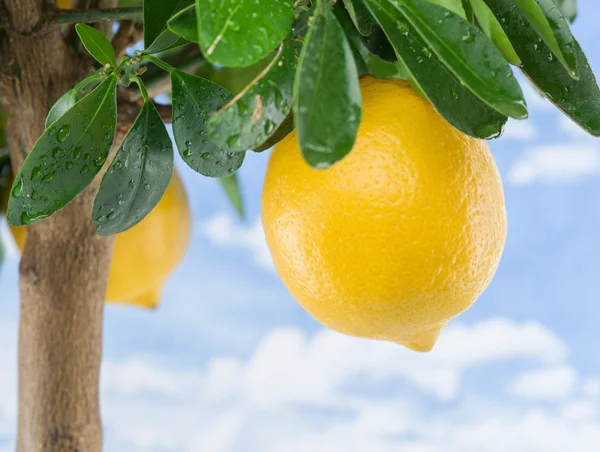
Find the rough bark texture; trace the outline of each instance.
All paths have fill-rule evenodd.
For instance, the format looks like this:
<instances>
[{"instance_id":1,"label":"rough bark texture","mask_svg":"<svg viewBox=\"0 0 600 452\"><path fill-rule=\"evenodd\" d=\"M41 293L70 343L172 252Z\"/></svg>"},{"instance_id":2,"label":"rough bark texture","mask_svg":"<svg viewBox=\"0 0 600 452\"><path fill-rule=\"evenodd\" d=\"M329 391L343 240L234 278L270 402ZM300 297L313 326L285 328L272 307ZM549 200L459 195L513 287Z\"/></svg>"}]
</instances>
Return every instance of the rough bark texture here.
<instances>
[{"instance_id":1,"label":"rough bark texture","mask_svg":"<svg viewBox=\"0 0 600 452\"><path fill-rule=\"evenodd\" d=\"M102 339L102 316L113 241L96 235L90 220L93 198L97 187L92 186L65 209L46 220L29 227L27 243L21 260L20 277L21 308L19 342L18 452L100 452L102 448L102 431L99 408L98 392ZM56 99L75 84L87 70L86 63L65 44L59 29L47 31L43 22L44 0L0 0L0 8L7 31L0 35L0 102L10 114L8 142L13 168L17 168L44 128L46 114Z\"/></svg>"}]
</instances>

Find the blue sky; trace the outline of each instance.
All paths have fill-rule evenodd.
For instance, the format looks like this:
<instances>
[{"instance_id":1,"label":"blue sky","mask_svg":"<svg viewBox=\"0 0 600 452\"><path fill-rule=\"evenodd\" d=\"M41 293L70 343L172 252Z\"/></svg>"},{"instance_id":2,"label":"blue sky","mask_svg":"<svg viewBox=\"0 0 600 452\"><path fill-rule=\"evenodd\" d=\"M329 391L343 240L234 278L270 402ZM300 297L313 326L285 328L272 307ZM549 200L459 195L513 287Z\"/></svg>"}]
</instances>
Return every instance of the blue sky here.
<instances>
[{"instance_id":1,"label":"blue sky","mask_svg":"<svg viewBox=\"0 0 600 452\"><path fill-rule=\"evenodd\" d=\"M166 285L160 309L152 313L120 306L106 307L102 399L107 451L158 452L334 452L532 452L597 451L600 443L600 310L598 278L600 268L600 142L587 136L528 88L527 93L531 116L527 122L511 122L504 137L490 144L504 181L510 231L501 265L490 287L470 310L452 322L431 354L419 355L395 345L350 338L323 329L295 303L277 277L265 247L260 224L260 192L268 154L249 155L240 174L248 215L247 223L238 222L215 181L203 178L179 164L194 217L194 236L188 255ZM17 255L13 250L1 270L0 337L0 452L13 450L15 425L17 298ZM596 24L600 6L593 0L582 0L574 32L600 75L600 30Z\"/></svg>"}]
</instances>

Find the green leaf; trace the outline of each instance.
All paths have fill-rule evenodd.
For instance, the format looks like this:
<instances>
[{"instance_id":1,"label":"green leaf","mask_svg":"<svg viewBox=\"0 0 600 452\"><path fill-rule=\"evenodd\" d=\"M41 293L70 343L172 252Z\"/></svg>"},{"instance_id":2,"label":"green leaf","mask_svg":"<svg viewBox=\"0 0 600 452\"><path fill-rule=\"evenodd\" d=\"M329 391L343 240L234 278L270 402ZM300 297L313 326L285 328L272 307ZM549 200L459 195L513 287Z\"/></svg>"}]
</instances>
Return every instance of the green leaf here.
<instances>
[{"instance_id":1,"label":"green leaf","mask_svg":"<svg viewBox=\"0 0 600 452\"><path fill-rule=\"evenodd\" d=\"M294 121L293 114L291 111L288 115L277 129L266 141L256 148L252 149L255 152L262 152L267 150L271 148L281 141L294 130L295 126Z\"/></svg>"},{"instance_id":2,"label":"green leaf","mask_svg":"<svg viewBox=\"0 0 600 452\"><path fill-rule=\"evenodd\" d=\"M369 74L379 78L400 78L399 70L395 63L384 60L370 51L359 32L354 26L347 13L342 7L335 5L333 11L340 24L343 28L354 55L358 70L360 74ZM388 44L387 38L383 32L379 39L385 39ZM376 27L380 30L380 26Z\"/></svg>"},{"instance_id":3,"label":"green leaf","mask_svg":"<svg viewBox=\"0 0 600 452\"><path fill-rule=\"evenodd\" d=\"M185 162L193 169L201 174L211 177L224 177L232 174L239 169L245 157L245 153L235 152L222 148L208 139L208 124L210 117L225 105L231 98L231 94L222 87L205 79L193 76L178 70L173 70L171 74L173 103L173 130L176 143L180 154Z\"/></svg>"},{"instance_id":4,"label":"green leaf","mask_svg":"<svg viewBox=\"0 0 600 452\"><path fill-rule=\"evenodd\" d=\"M85 24L78 24L75 26L77 34L78 34L84 46L91 56L103 65L107 64L113 67L116 67L116 55L109 40L99 31Z\"/></svg>"},{"instance_id":5,"label":"green leaf","mask_svg":"<svg viewBox=\"0 0 600 452\"><path fill-rule=\"evenodd\" d=\"M473 8L470 1L468 0L462 0L463 9L464 9L467 21L472 24L474 23L474 13Z\"/></svg>"},{"instance_id":6,"label":"green leaf","mask_svg":"<svg viewBox=\"0 0 600 452\"><path fill-rule=\"evenodd\" d=\"M369 5L373 14L384 29L414 82L425 94L440 114L451 124L459 130L471 136L488 139L496 137L500 135L507 118L486 105L476 97L454 77L436 56L428 45L408 23L402 22L403 26L399 28L395 17L372 1Z\"/></svg>"},{"instance_id":7,"label":"green leaf","mask_svg":"<svg viewBox=\"0 0 600 452\"><path fill-rule=\"evenodd\" d=\"M455 14L467 20L467 16L461 0L426 0L431 3L436 4L445 8L451 11Z\"/></svg>"},{"instance_id":8,"label":"green leaf","mask_svg":"<svg viewBox=\"0 0 600 452\"><path fill-rule=\"evenodd\" d=\"M575 19L577 15L577 0L553 0L559 7L567 20L572 23Z\"/></svg>"},{"instance_id":9,"label":"green leaf","mask_svg":"<svg viewBox=\"0 0 600 452\"><path fill-rule=\"evenodd\" d=\"M496 47L478 28L444 8L422 0L368 0L368 5L378 9L379 23L384 15L387 23L393 21L400 32L410 34L413 27L437 56L462 84L483 101L504 115L521 119L527 117L527 110L521 89L511 70L510 66ZM386 30L389 36L390 31Z\"/></svg>"},{"instance_id":10,"label":"green leaf","mask_svg":"<svg viewBox=\"0 0 600 452\"><path fill-rule=\"evenodd\" d=\"M350 17L356 28L362 35L367 36L371 33L373 19L362 0L343 0L344 5Z\"/></svg>"},{"instance_id":11,"label":"green leaf","mask_svg":"<svg viewBox=\"0 0 600 452\"><path fill-rule=\"evenodd\" d=\"M313 23L308 32L301 54L294 85L295 96L293 109L299 143L305 160L312 166L318 168L327 168L347 155L353 147L361 117L361 96L357 68L351 48L340 25L331 11L326 0L317 0Z\"/></svg>"},{"instance_id":12,"label":"green leaf","mask_svg":"<svg viewBox=\"0 0 600 452\"><path fill-rule=\"evenodd\" d=\"M113 142L116 125L116 93L117 77L112 75L107 78L44 131L28 155L13 183L7 216L9 223L15 226L27 225L47 217L61 209L69 203L90 184L105 162Z\"/></svg>"},{"instance_id":13,"label":"green leaf","mask_svg":"<svg viewBox=\"0 0 600 452\"><path fill-rule=\"evenodd\" d=\"M166 28L153 42L148 48L143 51L143 54L154 54L166 51L187 44L188 42L187 40L175 34Z\"/></svg>"},{"instance_id":14,"label":"green leaf","mask_svg":"<svg viewBox=\"0 0 600 452\"><path fill-rule=\"evenodd\" d=\"M518 66L522 63L521 62L512 45L498 21L486 4L484 0L471 0L472 8L480 27L502 53L508 62L513 65Z\"/></svg>"},{"instance_id":15,"label":"green leaf","mask_svg":"<svg viewBox=\"0 0 600 452\"><path fill-rule=\"evenodd\" d=\"M146 99L135 122L127 135L103 179L94 204L92 220L95 228L100 235L107 236L120 233L134 226L144 219L160 201L170 182L173 172L173 146L165 126L152 101Z\"/></svg>"},{"instance_id":16,"label":"green leaf","mask_svg":"<svg viewBox=\"0 0 600 452\"><path fill-rule=\"evenodd\" d=\"M524 16L569 73L572 78L578 79L579 75L575 43L575 40L570 31L569 25L560 10L552 0L513 0Z\"/></svg>"},{"instance_id":17,"label":"green leaf","mask_svg":"<svg viewBox=\"0 0 600 452\"><path fill-rule=\"evenodd\" d=\"M244 220L245 215L242 195L240 190L239 183L237 176L235 174L230 176L221 178L219 180L224 191L228 199L232 205L241 220Z\"/></svg>"},{"instance_id":18,"label":"green leaf","mask_svg":"<svg viewBox=\"0 0 600 452\"><path fill-rule=\"evenodd\" d=\"M225 66L247 66L262 59L274 50L277 46L290 32L293 18L293 0L196 0L197 10L199 44L206 58L214 64Z\"/></svg>"},{"instance_id":19,"label":"green leaf","mask_svg":"<svg viewBox=\"0 0 600 452\"><path fill-rule=\"evenodd\" d=\"M193 4L183 9L173 16L168 22L168 27L171 32L191 42L198 42L198 26L196 9L196 5Z\"/></svg>"},{"instance_id":20,"label":"green leaf","mask_svg":"<svg viewBox=\"0 0 600 452\"><path fill-rule=\"evenodd\" d=\"M182 9L187 7L192 4L194 0L144 0L143 4L144 26L144 46L148 49L154 42L167 28L167 21L176 13Z\"/></svg>"},{"instance_id":21,"label":"green leaf","mask_svg":"<svg viewBox=\"0 0 600 452\"><path fill-rule=\"evenodd\" d=\"M527 76L541 92L568 116L585 130L595 136L600 136L600 92L593 72L585 56L578 43L575 43L579 65L580 77L578 81L571 78L550 50L539 37L512 0L485 0L488 4L498 19L504 24L504 28L522 61L522 69Z\"/></svg>"},{"instance_id":22,"label":"green leaf","mask_svg":"<svg viewBox=\"0 0 600 452\"><path fill-rule=\"evenodd\" d=\"M209 138L218 145L233 151L245 151L258 146L265 142L284 120L292 108L293 98L293 86L296 63L291 40L287 40L280 48L278 52L266 68L242 91L211 119L209 126Z\"/></svg>"},{"instance_id":23,"label":"green leaf","mask_svg":"<svg viewBox=\"0 0 600 452\"><path fill-rule=\"evenodd\" d=\"M62 96L57 101L50 110L48 114L46 119L45 126L47 128L55 121L60 117L76 103L78 99L78 93L76 89L71 89Z\"/></svg>"}]
</instances>

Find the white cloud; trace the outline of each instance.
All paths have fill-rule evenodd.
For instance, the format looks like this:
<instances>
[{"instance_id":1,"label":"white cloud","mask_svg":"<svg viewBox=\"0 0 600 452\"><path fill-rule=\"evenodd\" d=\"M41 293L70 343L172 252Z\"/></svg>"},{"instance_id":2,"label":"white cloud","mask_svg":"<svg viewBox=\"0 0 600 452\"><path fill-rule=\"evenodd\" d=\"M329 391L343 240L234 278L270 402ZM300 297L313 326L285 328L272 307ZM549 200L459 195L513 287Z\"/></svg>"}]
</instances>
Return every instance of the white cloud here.
<instances>
[{"instance_id":1,"label":"white cloud","mask_svg":"<svg viewBox=\"0 0 600 452\"><path fill-rule=\"evenodd\" d=\"M595 146L580 145L571 143L560 145L551 145L530 149L522 155L509 171L508 178L510 182L516 185L529 185L536 182L549 183L571 183L590 175L600 172L600 150Z\"/></svg>"},{"instance_id":2,"label":"white cloud","mask_svg":"<svg viewBox=\"0 0 600 452\"><path fill-rule=\"evenodd\" d=\"M577 373L572 367L564 365L559 367L538 370L525 372L515 378L508 389L514 395L525 398L540 399L561 399L567 396L572 392L577 380Z\"/></svg>"},{"instance_id":3,"label":"white cloud","mask_svg":"<svg viewBox=\"0 0 600 452\"><path fill-rule=\"evenodd\" d=\"M502 364L504 369L517 369L534 364L550 371L567 367L567 347L553 332L537 323L518 323L502 318L480 322L471 326L452 326L443 334L437 347L430 354L416 354L394 344L356 339L325 330L309 335L297 328L280 328L267 333L249 358L215 356L201 368L189 362L176 364L172 357L150 356L109 360L104 363L102 378L102 400L107 452L127 450L131 452L331 452L481 452L563 452L567 450L594 452L600 440L600 418L587 394L596 390L597 379L589 378L582 389L560 401L549 400L544 410L536 408L526 399L517 401L504 395L464 386L464 376L482 366ZM15 360L8 360L8 365L0 367L0 437L14 430ZM0 329L0 347L16 347L16 326L1 324Z\"/></svg>"},{"instance_id":4,"label":"white cloud","mask_svg":"<svg viewBox=\"0 0 600 452\"><path fill-rule=\"evenodd\" d=\"M241 225L230 215L221 211L199 225L199 232L215 245L225 248L232 248L245 249L251 251L257 264L264 268L273 269L273 263L265 241L262 225L260 219L256 219L251 225L247 226Z\"/></svg>"},{"instance_id":5,"label":"white cloud","mask_svg":"<svg viewBox=\"0 0 600 452\"><path fill-rule=\"evenodd\" d=\"M20 253L15 243L11 233L7 224L5 218L0 218L0 241L4 247L5 253L5 257L7 260L14 261L18 260L20 257Z\"/></svg>"},{"instance_id":6,"label":"white cloud","mask_svg":"<svg viewBox=\"0 0 600 452\"><path fill-rule=\"evenodd\" d=\"M576 393L569 400L565 386L575 387L576 373L567 364L567 347L553 332L536 323L518 323L499 318L478 323L472 326L451 326L441 337L437 347L430 354L416 354L394 344L356 339L325 330L310 336L297 328L279 328L268 333L249 358L215 357L202 369L167 370L156 364L160 359L145 363L143 359L133 360L137 364L115 363L105 366L103 391L109 450L207 452L299 452L303 451L396 452L506 452L563 452L567 450L591 452L600 439L598 412ZM536 363L540 368L536 380L545 384L559 381L551 375L568 368L569 382L560 384L566 400L543 411L527 406L527 398L516 404L510 397L479 394L463 386L464 376L476 368L501 363L508 368ZM441 403L444 409L430 410L431 403ZM544 380L542 371L551 376Z\"/></svg>"},{"instance_id":7,"label":"white cloud","mask_svg":"<svg viewBox=\"0 0 600 452\"><path fill-rule=\"evenodd\" d=\"M536 129L532 121L524 120L515 120L510 117L504 132L502 136L503 139L508 139L524 141L527 140L532 140L536 138L538 134Z\"/></svg>"}]
</instances>

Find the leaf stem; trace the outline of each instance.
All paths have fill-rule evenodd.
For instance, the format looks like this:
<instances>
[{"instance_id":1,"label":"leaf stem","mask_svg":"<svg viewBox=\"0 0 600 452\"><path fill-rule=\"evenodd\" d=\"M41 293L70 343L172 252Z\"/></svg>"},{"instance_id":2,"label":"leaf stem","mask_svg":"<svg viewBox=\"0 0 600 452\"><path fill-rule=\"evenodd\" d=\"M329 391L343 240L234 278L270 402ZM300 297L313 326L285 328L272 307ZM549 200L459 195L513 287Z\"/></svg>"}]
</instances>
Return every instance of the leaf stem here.
<instances>
[{"instance_id":1,"label":"leaf stem","mask_svg":"<svg viewBox=\"0 0 600 452\"><path fill-rule=\"evenodd\" d=\"M171 72L176 69L174 68L170 65L164 61L151 55L144 55L141 57L143 61L149 61L165 71L171 73Z\"/></svg>"},{"instance_id":2,"label":"leaf stem","mask_svg":"<svg viewBox=\"0 0 600 452\"><path fill-rule=\"evenodd\" d=\"M146 102L150 101L149 95L143 82L138 76L132 76L131 79L133 81L137 84L144 100L144 102Z\"/></svg>"},{"instance_id":3,"label":"leaf stem","mask_svg":"<svg viewBox=\"0 0 600 452\"><path fill-rule=\"evenodd\" d=\"M143 15L143 11L141 7L129 7L125 8L113 8L103 9L81 10L74 9L70 10L58 9L51 21L51 25L58 25L78 23L90 23L111 20L120 20L141 19Z\"/></svg>"}]
</instances>

